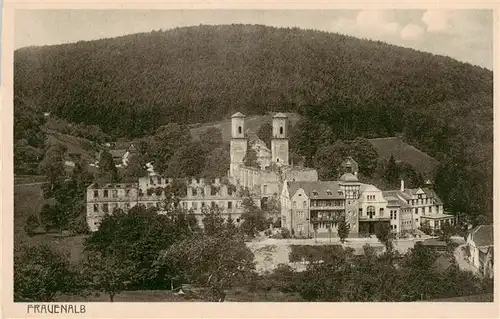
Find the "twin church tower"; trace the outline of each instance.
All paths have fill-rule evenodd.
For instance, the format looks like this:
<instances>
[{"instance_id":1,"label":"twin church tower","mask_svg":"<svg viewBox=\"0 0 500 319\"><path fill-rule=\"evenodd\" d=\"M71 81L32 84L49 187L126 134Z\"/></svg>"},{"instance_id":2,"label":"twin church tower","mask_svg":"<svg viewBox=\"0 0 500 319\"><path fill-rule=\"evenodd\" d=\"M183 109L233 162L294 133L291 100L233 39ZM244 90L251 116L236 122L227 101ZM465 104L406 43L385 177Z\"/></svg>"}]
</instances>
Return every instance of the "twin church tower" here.
<instances>
[{"instance_id":1,"label":"twin church tower","mask_svg":"<svg viewBox=\"0 0 500 319\"><path fill-rule=\"evenodd\" d=\"M230 175L235 176L239 167L243 166L248 147L248 139L245 126L245 115L239 112L238 112L231 116L231 130L230 153ZM289 152L288 129L288 116L282 113L277 113L272 118L271 160L273 164L280 165L289 165Z\"/></svg>"}]
</instances>

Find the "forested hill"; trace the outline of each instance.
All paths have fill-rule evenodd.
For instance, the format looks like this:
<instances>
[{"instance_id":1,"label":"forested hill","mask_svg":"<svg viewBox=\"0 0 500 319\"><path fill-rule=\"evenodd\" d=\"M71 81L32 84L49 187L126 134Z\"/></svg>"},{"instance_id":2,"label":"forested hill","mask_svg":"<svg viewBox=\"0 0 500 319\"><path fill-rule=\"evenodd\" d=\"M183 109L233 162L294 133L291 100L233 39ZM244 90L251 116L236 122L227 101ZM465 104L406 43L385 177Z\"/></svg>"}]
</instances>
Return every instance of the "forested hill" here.
<instances>
[{"instance_id":1,"label":"forested hill","mask_svg":"<svg viewBox=\"0 0 500 319\"><path fill-rule=\"evenodd\" d=\"M50 111L62 118L75 122L98 125L107 133L117 136L137 137L149 133L160 125L170 122L185 123L200 123L227 118L232 112L241 111L247 114L264 114L268 111L297 111L301 105L317 105L328 101L357 108L359 112L383 107L385 128L372 134L379 136L389 135L402 129L403 124L398 122L399 115L409 110L424 110L428 105L448 107L446 101L462 101L473 96L492 96L493 80L491 71L443 57L385 44L331 33L308 30L245 25L187 27L125 36L117 38L50 46L22 48L15 52L14 73L16 104L16 109L34 107L41 112ZM443 112L433 107L432 114L439 118ZM492 104L481 105L488 114Z\"/></svg>"}]
</instances>

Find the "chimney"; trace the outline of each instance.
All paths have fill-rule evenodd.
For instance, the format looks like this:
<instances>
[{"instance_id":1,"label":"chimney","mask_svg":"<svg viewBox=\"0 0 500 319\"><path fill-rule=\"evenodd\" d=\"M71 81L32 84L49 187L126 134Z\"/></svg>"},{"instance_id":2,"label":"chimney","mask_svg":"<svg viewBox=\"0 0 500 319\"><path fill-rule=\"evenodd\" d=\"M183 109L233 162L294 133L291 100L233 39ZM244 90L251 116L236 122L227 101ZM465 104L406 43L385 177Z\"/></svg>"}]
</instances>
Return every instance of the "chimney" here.
<instances>
[{"instance_id":1,"label":"chimney","mask_svg":"<svg viewBox=\"0 0 500 319\"><path fill-rule=\"evenodd\" d=\"M404 185L404 180L401 180L401 184L400 189L401 192L404 192L405 188Z\"/></svg>"}]
</instances>

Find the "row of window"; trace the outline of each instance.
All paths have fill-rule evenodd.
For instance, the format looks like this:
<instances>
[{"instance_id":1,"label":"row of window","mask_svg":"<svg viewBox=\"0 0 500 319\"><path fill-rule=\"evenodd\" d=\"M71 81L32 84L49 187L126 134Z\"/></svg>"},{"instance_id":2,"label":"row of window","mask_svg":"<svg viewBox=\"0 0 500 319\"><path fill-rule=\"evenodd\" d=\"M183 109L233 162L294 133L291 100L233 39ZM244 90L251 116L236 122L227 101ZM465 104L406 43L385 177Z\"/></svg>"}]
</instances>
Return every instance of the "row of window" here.
<instances>
[{"instance_id":1,"label":"row of window","mask_svg":"<svg viewBox=\"0 0 500 319\"><path fill-rule=\"evenodd\" d=\"M112 191L111 189L111 198L118 198L118 191L117 189L113 189ZM110 190L106 190L106 189L102 191L103 194L103 198L110 198ZM100 191L98 190L94 190L94 194L93 192L94 198L99 198L100 196ZM124 189L124 194L127 198L130 194L130 189Z\"/></svg>"},{"instance_id":2,"label":"row of window","mask_svg":"<svg viewBox=\"0 0 500 319\"><path fill-rule=\"evenodd\" d=\"M209 206L213 208L223 208L231 209L236 206L236 207L240 207L241 204L238 200L235 204L231 201L223 202L224 201L214 202L213 201L209 203L203 202L199 203L197 202L191 202L191 207L188 207L188 202L182 202L181 204L184 209L189 209L198 210L198 208L204 208ZM112 204L104 203L102 206L102 211L106 213L111 212L118 207L122 208L127 211L131 207L129 203L124 203L124 207L120 207L117 203ZM160 208L164 207L162 202L149 202L145 204L146 208L150 208L155 207ZM100 204L95 203L93 207L94 212L99 212L99 208Z\"/></svg>"},{"instance_id":3,"label":"row of window","mask_svg":"<svg viewBox=\"0 0 500 319\"><path fill-rule=\"evenodd\" d=\"M333 196L333 192L329 190L328 190L324 193L328 196ZM317 196L320 194L317 191L313 190L312 193L313 196ZM343 196L343 192L340 190L336 192L339 194L337 195Z\"/></svg>"},{"instance_id":4,"label":"row of window","mask_svg":"<svg viewBox=\"0 0 500 319\"><path fill-rule=\"evenodd\" d=\"M391 229L396 231L397 229L397 225L391 225Z\"/></svg>"},{"instance_id":5,"label":"row of window","mask_svg":"<svg viewBox=\"0 0 500 319\"><path fill-rule=\"evenodd\" d=\"M374 217L376 213L376 210L374 206L368 206L367 209L366 215L371 218L372 217ZM384 208L380 208L379 211L379 215L381 218L384 214ZM361 208L359 208L359 216L363 216L363 209Z\"/></svg>"},{"instance_id":6,"label":"row of window","mask_svg":"<svg viewBox=\"0 0 500 319\"><path fill-rule=\"evenodd\" d=\"M296 217L299 219L304 219L305 217L305 212L303 211L297 211L296 213Z\"/></svg>"},{"instance_id":7,"label":"row of window","mask_svg":"<svg viewBox=\"0 0 500 319\"><path fill-rule=\"evenodd\" d=\"M367 200L375 200L375 195L367 195L366 198L367 196Z\"/></svg>"},{"instance_id":8,"label":"row of window","mask_svg":"<svg viewBox=\"0 0 500 319\"><path fill-rule=\"evenodd\" d=\"M118 203L111 204L105 203L106 204L102 204L102 212L107 213L111 212L118 208L121 208L127 211L130 209L130 203L124 203L124 206L120 207L118 204ZM95 204L94 203L93 208L94 213L95 213L99 212L99 208L100 204Z\"/></svg>"},{"instance_id":9,"label":"row of window","mask_svg":"<svg viewBox=\"0 0 500 319\"><path fill-rule=\"evenodd\" d=\"M167 178L159 176L150 176L149 179L149 184L152 186L160 185L169 183L173 181L173 179L171 178ZM213 184L217 181L215 180L217 179L213 178L208 180L203 179L206 182L208 182ZM202 179L199 178L195 178L196 184L200 184L200 183Z\"/></svg>"},{"instance_id":10,"label":"row of window","mask_svg":"<svg viewBox=\"0 0 500 319\"><path fill-rule=\"evenodd\" d=\"M422 208L415 208L416 212L416 214L421 214L419 213L426 214L426 208L424 207L420 207ZM427 213L430 214L432 213L432 210L433 206L428 206L427 209ZM436 211L439 211L439 209L437 205L436 207Z\"/></svg>"},{"instance_id":11,"label":"row of window","mask_svg":"<svg viewBox=\"0 0 500 319\"><path fill-rule=\"evenodd\" d=\"M435 202L436 201L432 198L421 198L417 199L411 200L406 201L409 202L407 203L413 206L415 205L419 205L434 204ZM423 195L417 195L420 197Z\"/></svg>"},{"instance_id":12,"label":"row of window","mask_svg":"<svg viewBox=\"0 0 500 319\"><path fill-rule=\"evenodd\" d=\"M292 204L292 208L307 208L308 206L308 205L307 201L304 201L303 200L302 205L301 207L297 207L297 205L296 201L293 201Z\"/></svg>"},{"instance_id":13,"label":"row of window","mask_svg":"<svg viewBox=\"0 0 500 319\"><path fill-rule=\"evenodd\" d=\"M343 200L311 200L311 207L341 207L345 206L345 201Z\"/></svg>"}]
</instances>

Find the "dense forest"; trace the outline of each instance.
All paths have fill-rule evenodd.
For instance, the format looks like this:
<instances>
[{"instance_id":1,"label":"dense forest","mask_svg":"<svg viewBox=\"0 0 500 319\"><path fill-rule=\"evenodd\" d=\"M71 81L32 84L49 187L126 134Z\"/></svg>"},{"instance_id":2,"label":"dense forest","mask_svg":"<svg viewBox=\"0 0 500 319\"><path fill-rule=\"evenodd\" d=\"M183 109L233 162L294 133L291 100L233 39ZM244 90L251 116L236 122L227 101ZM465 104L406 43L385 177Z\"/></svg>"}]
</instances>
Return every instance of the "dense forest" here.
<instances>
[{"instance_id":1,"label":"dense forest","mask_svg":"<svg viewBox=\"0 0 500 319\"><path fill-rule=\"evenodd\" d=\"M187 27L71 44L23 48L15 51L14 72L16 155L30 157L42 138L32 129L44 121L37 114L48 112L71 122L97 126L112 137L140 138L157 131L160 126L172 123L181 125L220 120L237 111L249 114L263 114L270 111L299 112L303 118L293 129L292 150L312 163L321 143L333 144L340 140L401 135L405 140L433 156L442 163L437 173L436 186L438 192L454 212L492 216L493 76L491 71L445 57L347 36L319 31L249 25Z\"/></svg>"},{"instance_id":2,"label":"dense forest","mask_svg":"<svg viewBox=\"0 0 500 319\"><path fill-rule=\"evenodd\" d=\"M390 133L401 128L397 120L399 113L450 100L462 100L474 94L492 94L492 72L447 58L389 45L326 32L244 25L188 27L93 41L51 46L22 48L15 52L15 93L19 100L77 123L101 125L103 132L138 137L150 132L160 125L170 123L194 123L218 120L237 111L254 114L277 110L294 112L300 105L319 104L330 100L346 102L345 106L371 110L382 108L378 113L382 121L388 123L383 131L374 134Z\"/></svg>"}]
</instances>

